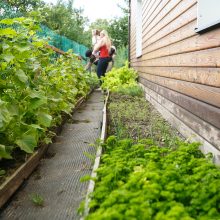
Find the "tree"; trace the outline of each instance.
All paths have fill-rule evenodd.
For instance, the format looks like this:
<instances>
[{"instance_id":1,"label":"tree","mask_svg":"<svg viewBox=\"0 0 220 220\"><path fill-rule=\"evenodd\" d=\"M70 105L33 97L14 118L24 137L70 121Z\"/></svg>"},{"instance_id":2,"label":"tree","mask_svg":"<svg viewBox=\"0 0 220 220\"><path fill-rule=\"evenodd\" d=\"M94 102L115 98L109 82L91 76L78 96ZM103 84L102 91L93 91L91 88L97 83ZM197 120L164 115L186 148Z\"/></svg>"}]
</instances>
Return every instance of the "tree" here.
<instances>
[{"instance_id":1,"label":"tree","mask_svg":"<svg viewBox=\"0 0 220 220\"><path fill-rule=\"evenodd\" d=\"M128 16L124 16L124 17L112 20L109 23L109 25L107 29L112 39L113 43L116 47L116 48L129 45L128 44Z\"/></svg>"},{"instance_id":2,"label":"tree","mask_svg":"<svg viewBox=\"0 0 220 220\"><path fill-rule=\"evenodd\" d=\"M45 3L41 0L4 0L4 2L10 6L17 12L25 13L30 11L33 10L34 10L44 5Z\"/></svg>"},{"instance_id":3,"label":"tree","mask_svg":"<svg viewBox=\"0 0 220 220\"><path fill-rule=\"evenodd\" d=\"M123 46L127 47L128 45L128 26L129 4L129 0L124 0L125 5L119 5L118 3L118 7L120 7L124 15L123 16L123 17L111 20L108 30L111 37L112 37L113 43L114 43L116 47L123 47Z\"/></svg>"},{"instance_id":4,"label":"tree","mask_svg":"<svg viewBox=\"0 0 220 220\"><path fill-rule=\"evenodd\" d=\"M89 30L90 33L89 33L91 36L91 30L93 29L104 30L102 29L107 30L108 33L111 39L114 46L116 46L116 48L123 46L127 46L128 44L128 17L126 14L122 17L109 20L105 19L98 19L90 25Z\"/></svg>"},{"instance_id":5,"label":"tree","mask_svg":"<svg viewBox=\"0 0 220 220\"><path fill-rule=\"evenodd\" d=\"M53 30L57 33L61 35L63 35L70 39L82 44L89 46L89 40L87 36L87 33L84 31L86 23L89 22L87 18L82 16L83 10L81 9L74 9L73 6L73 0L70 0L67 5L66 3L65 5L62 0L58 1L56 5L51 4L44 7L42 11L42 15L43 15L45 19L44 18L43 24Z\"/></svg>"},{"instance_id":6,"label":"tree","mask_svg":"<svg viewBox=\"0 0 220 220\"><path fill-rule=\"evenodd\" d=\"M91 23L90 28L89 26L89 30L91 30L96 29L101 31L102 30L107 30L107 29L109 25L109 21L106 19L97 19L95 22Z\"/></svg>"}]
</instances>

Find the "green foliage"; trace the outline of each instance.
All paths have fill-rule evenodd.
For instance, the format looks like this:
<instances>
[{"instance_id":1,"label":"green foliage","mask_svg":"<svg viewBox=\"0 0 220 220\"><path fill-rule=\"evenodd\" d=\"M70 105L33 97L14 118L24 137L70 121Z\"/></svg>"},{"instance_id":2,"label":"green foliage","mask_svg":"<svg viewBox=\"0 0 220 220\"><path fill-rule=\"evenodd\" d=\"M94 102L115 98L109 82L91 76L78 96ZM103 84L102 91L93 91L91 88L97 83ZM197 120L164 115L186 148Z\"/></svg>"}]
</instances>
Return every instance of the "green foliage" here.
<instances>
[{"instance_id":1,"label":"green foliage","mask_svg":"<svg viewBox=\"0 0 220 220\"><path fill-rule=\"evenodd\" d=\"M142 97L144 93L143 89L138 85L134 85L136 86L126 88L122 88L124 87L118 89L117 92L118 93L123 95L136 96Z\"/></svg>"},{"instance_id":2,"label":"green foliage","mask_svg":"<svg viewBox=\"0 0 220 220\"><path fill-rule=\"evenodd\" d=\"M95 87L99 86L100 82L98 77L96 73L94 72L90 72L92 73L87 74L89 73L86 74L86 79L88 84L91 88L95 88Z\"/></svg>"},{"instance_id":3,"label":"green foliage","mask_svg":"<svg viewBox=\"0 0 220 220\"><path fill-rule=\"evenodd\" d=\"M118 56L118 61L117 62L116 67L122 67L127 59L128 55L127 54L128 49L126 49L128 45L128 17L129 7L128 9L129 2L126 0L123 2L126 4L122 5L118 5L118 7L120 7L123 12L123 16L118 18L113 18L109 20L105 19L98 19L90 25L89 30L90 35L92 29L105 30L107 31L112 41L112 44L116 47ZM120 60L119 55L123 55L123 56ZM126 51L125 53L123 52Z\"/></svg>"},{"instance_id":4,"label":"green foliage","mask_svg":"<svg viewBox=\"0 0 220 220\"><path fill-rule=\"evenodd\" d=\"M123 49L127 51L126 47L127 49L128 43L128 16L127 9L123 8L121 9L125 12L123 17L111 19L110 20L104 19L98 19L90 25L88 34L91 36L91 30L95 29L102 30L106 30L108 33L112 41L112 43L120 52L120 48L123 48Z\"/></svg>"},{"instance_id":5,"label":"green foliage","mask_svg":"<svg viewBox=\"0 0 220 220\"><path fill-rule=\"evenodd\" d=\"M137 72L133 69L128 67L128 63L127 62L125 66L118 69L114 68L109 72L107 73L105 77L103 77L103 81L102 87L103 89L107 89L110 91L116 91L119 89L132 87L137 85L136 78L137 80Z\"/></svg>"},{"instance_id":6,"label":"green foliage","mask_svg":"<svg viewBox=\"0 0 220 220\"><path fill-rule=\"evenodd\" d=\"M17 12L26 13L32 10L35 10L40 7L44 5L44 2L40 0L21 0L23 1L19 0L2 0L5 1L5 4L9 5L11 8Z\"/></svg>"},{"instance_id":7,"label":"green foliage","mask_svg":"<svg viewBox=\"0 0 220 220\"><path fill-rule=\"evenodd\" d=\"M128 60L128 47L126 46L122 46L117 49L117 53L114 60L114 67L118 68L123 67Z\"/></svg>"},{"instance_id":8,"label":"green foliage","mask_svg":"<svg viewBox=\"0 0 220 220\"><path fill-rule=\"evenodd\" d=\"M0 177L5 175L6 174L5 170L0 169Z\"/></svg>"},{"instance_id":9,"label":"green foliage","mask_svg":"<svg viewBox=\"0 0 220 220\"><path fill-rule=\"evenodd\" d=\"M115 137L111 136L107 140L104 146L105 152L102 157L102 163L97 171L98 177L90 205L91 209L91 214L85 219L145 219L154 220L169 219L175 220L184 219L188 220L195 219L220 219L220 213L219 207L220 199L220 191L219 187L220 181L220 170L212 163L210 159L205 157L198 148L198 144L194 143L190 144L183 142L178 142L175 149L171 148L163 148L154 145L152 140L148 139L142 140L136 143L129 139L119 140Z\"/></svg>"},{"instance_id":10,"label":"green foliage","mask_svg":"<svg viewBox=\"0 0 220 220\"><path fill-rule=\"evenodd\" d=\"M67 56L61 56L55 60L53 51L45 47L47 42L38 38L35 31L39 30L39 26L37 22L31 19L20 17L22 18L7 19L1 20L0 24L5 24L4 28L0 29L0 92L1 96L0 101L0 158L10 159L13 148L19 148L28 153L32 153L39 142L44 141L48 143L51 135L49 128L58 124L61 122L61 112L69 114L76 103L78 98L87 94L93 82L91 79L92 76L85 72L83 66L78 60L76 56L69 52Z\"/></svg>"},{"instance_id":11,"label":"green foliage","mask_svg":"<svg viewBox=\"0 0 220 220\"><path fill-rule=\"evenodd\" d=\"M109 22L107 30L113 42L113 45L117 47L115 48L126 47L128 46L128 17L126 14L124 17L118 18L113 19Z\"/></svg>"},{"instance_id":12,"label":"green foliage","mask_svg":"<svg viewBox=\"0 0 220 220\"><path fill-rule=\"evenodd\" d=\"M45 25L57 33L57 34L62 35L68 38L86 46L90 46L91 38L91 33L88 34L85 30L85 25L87 24L88 20L87 18L82 15L83 11L82 9L77 9L73 8L73 1L69 1L67 5L66 3L61 1L57 1L56 5L50 4L45 5L41 10L41 13L44 18L43 24Z\"/></svg>"},{"instance_id":13,"label":"green foliage","mask_svg":"<svg viewBox=\"0 0 220 220\"><path fill-rule=\"evenodd\" d=\"M120 89L115 92L110 94L109 98L108 109L109 116L108 131L108 135L115 135L119 138L132 138L133 140L137 140L145 138L151 138L155 144L168 147L175 146L176 142L179 138L175 130L170 127L170 126L152 106L150 103L146 102L142 88L139 86L135 86L124 89Z\"/></svg>"},{"instance_id":14,"label":"green foliage","mask_svg":"<svg viewBox=\"0 0 220 220\"><path fill-rule=\"evenodd\" d=\"M43 206L44 204L44 200L42 196L38 194L34 193L35 194L30 195L30 198L33 204L37 206Z\"/></svg>"},{"instance_id":15,"label":"green foliage","mask_svg":"<svg viewBox=\"0 0 220 220\"><path fill-rule=\"evenodd\" d=\"M101 30L99 31L104 30L108 30L109 22L109 20L100 18L96 20L97 21L92 22L89 28L90 32L91 35L91 31L94 29Z\"/></svg>"}]
</instances>

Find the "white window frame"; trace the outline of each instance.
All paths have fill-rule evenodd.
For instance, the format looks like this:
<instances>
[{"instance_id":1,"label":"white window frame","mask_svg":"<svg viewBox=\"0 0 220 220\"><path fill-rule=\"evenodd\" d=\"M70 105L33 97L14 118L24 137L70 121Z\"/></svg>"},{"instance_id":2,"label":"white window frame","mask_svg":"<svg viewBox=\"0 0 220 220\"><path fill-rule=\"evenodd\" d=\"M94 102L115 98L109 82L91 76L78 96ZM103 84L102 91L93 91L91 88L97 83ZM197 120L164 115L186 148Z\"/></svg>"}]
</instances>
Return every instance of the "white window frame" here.
<instances>
[{"instance_id":1,"label":"white window frame","mask_svg":"<svg viewBox=\"0 0 220 220\"><path fill-rule=\"evenodd\" d=\"M198 0L197 5L197 28L195 29L198 33L207 31L218 26L220 26L220 0Z\"/></svg>"},{"instance_id":2,"label":"white window frame","mask_svg":"<svg viewBox=\"0 0 220 220\"><path fill-rule=\"evenodd\" d=\"M136 0L136 56L137 58L142 56L142 2L144 1L140 0Z\"/></svg>"}]
</instances>

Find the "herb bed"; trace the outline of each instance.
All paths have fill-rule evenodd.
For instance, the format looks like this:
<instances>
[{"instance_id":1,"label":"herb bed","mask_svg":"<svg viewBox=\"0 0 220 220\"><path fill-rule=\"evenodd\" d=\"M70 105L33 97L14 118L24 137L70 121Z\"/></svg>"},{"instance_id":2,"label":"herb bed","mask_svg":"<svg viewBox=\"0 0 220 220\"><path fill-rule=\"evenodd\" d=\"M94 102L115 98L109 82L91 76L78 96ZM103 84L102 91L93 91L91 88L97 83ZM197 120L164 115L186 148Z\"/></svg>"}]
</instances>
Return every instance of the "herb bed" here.
<instances>
[{"instance_id":1,"label":"herb bed","mask_svg":"<svg viewBox=\"0 0 220 220\"><path fill-rule=\"evenodd\" d=\"M97 177L95 180L95 191L91 194L90 213L85 219L136 219L177 220L181 219L188 220L196 219L203 220L220 219L220 169L213 164L211 155L203 155L199 149L199 143L187 143L180 137L177 131L173 129L160 117L158 112L148 103L142 98L130 96L125 94L111 93L108 106L108 133L109 137L103 147L103 153L100 166L97 170Z\"/></svg>"}]
</instances>

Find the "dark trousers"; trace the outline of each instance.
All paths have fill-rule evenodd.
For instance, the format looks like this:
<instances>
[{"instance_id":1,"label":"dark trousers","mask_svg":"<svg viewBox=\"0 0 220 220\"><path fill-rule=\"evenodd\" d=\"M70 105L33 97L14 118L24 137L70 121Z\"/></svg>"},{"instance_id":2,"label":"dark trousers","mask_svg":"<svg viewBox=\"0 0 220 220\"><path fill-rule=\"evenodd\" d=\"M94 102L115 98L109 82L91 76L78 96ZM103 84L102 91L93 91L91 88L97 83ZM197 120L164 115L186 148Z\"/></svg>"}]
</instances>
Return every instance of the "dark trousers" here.
<instances>
[{"instance_id":1,"label":"dark trousers","mask_svg":"<svg viewBox=\"0 0 220 220\"><path fill-rule=\"evenodd\" d=\"M106 58L99 58L97 69L97 74L98 78L101 78L101 76L105 76L106 71L108 66L109 59L108 57Z\"/></svg>"}]
</instances>

